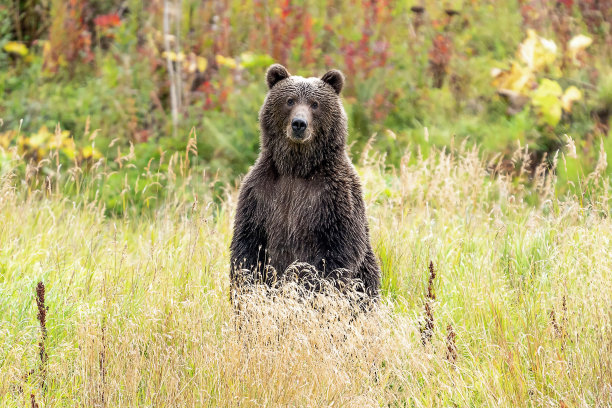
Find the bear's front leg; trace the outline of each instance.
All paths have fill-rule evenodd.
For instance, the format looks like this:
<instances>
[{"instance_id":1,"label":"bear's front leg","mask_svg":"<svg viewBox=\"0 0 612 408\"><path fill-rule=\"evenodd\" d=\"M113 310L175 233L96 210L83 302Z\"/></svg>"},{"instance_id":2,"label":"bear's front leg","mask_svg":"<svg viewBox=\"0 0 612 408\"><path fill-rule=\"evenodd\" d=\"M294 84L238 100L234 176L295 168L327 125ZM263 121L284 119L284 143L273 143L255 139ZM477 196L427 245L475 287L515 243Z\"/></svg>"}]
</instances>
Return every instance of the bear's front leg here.
<instances>
[{"instance_id":1,"label":"bear's front leg","mask_svg":"<svg viewBox=\"0 0 612 408\"><path fill-rule=\"evenodd\" d=\"M358 276L358 269L365 256L365 250L369 247L367 233L364 227L365 223L365 215L363 209L356 205L349 199L339 198L333 194L323 198L325 210L321 216L315 228L317 239L317 256L315 262L315 267L322 272L325 277L331 279L351 279Z\"/></svg>"},{"instance_id":2,"label":"bear's front leg","mask_svg":"<svg viewBox=\"0 0 612 408\"><path fill-rule=\"evenodd\" d=\"M260 283L263 278L262 274L266 263L266 238L264 229L257 217L257 203L252 194L248 193L250 189L246 188L241 191L238 203L234 226L234 231L230 248L231 257L230 274L230 278L233 290L249 284Z\"/></svg>"}]
</instances>

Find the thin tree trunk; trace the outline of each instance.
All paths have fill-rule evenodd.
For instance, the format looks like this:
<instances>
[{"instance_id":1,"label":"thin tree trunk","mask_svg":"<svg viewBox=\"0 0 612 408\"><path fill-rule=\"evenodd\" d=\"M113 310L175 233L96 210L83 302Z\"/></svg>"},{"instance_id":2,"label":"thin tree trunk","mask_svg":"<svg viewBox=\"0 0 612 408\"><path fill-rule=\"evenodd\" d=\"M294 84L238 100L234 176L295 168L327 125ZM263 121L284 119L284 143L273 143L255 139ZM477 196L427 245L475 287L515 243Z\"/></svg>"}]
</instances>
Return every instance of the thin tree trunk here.
<instances>
[{"instance_id":1,"label":"thin tree trunk","mask_svg":"<svg viewBox=\"0 0 612 408\"><path fill-rule=\"evenodd\" d=\"M173 63L170 56L171 51L169 35L169 12L170 14L168 0L164 0L163 26L164 48L166 52L166 59L167 67L170 83L170 92L171 110L173 126L173 136L177 137L178 119L178 109L177 92L175 80L175 73ZM178 60L178 53L177 58Z\"/></svg>"},{"instance_id":2,"label":"thin tree trunk","mask_svg":"<svg viewBox=\"0 0 612 408\"><path fill-rule=\"evenodd\" d=\"M180 43L182 14L182 0L178 0L175 6L175 50L177 57L179 56L181 51L180 47ZM180 67L180 60L178 63L179 67L176 72L175 79L176 83L177 97L177 107L179 111L182 109L183 93L182 70Z\"/></svg>"},{"instance_id":3,"label":"thin tree trunk","mask_svg":"<svg viewBox=\"0 0 612 408\"><path fill-rule=\"evenodd\" d=\"M14 0L14 4L13 8L14 12L14 22L15 24L17 37L19 41L23 41L23 36L21 26L20 11L20 7L19 0Z\"/></svg>"}]
</instances>

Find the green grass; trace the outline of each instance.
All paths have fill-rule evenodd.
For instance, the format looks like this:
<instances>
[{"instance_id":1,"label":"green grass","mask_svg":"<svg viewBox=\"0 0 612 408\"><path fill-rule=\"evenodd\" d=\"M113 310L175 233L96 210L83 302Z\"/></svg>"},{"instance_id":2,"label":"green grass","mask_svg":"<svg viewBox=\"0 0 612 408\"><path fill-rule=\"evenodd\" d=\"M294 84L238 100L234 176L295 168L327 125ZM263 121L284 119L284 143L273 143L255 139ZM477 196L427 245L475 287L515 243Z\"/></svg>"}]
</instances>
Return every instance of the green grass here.
<instances>
[{"instance_id":1,"label":"green grass","mask_svg":"<svg viewBox=\"0 0 612 408\"><path fill-rule=\"evenodd\" d=\"M117 218L105 216L102 204L82 198L95 196L91 190L69 199L58 187L73 184L69 171L56 176L47 189L5 173L0 187L0 407L31 406L31 394L40 406L357 406L423 407L440 406L612 406L612 222L610 216L610 179L595 174L574 189L557 185L553 176L492 177L476 151L460 147L450 153L433 152L428 158L405 158L400 168L388 169L381 158L366 154L360 162L373 244L383 268L383 298L379 309L354 320L350 303L332 294L311 299L316 308L296 299L289 288L275 299L255 291L247 300L245 317L238 326L229 301L228 248L237 193L230 187L221 199L201 187L195 202L187 192L204 181L192 174L186 184L169 185L165 200L154 209ZM430 259L436 267L433 339L424 346L421 341ZM41 363L35 286L41 280L46 286L47 363ZM457 359L447 360L447 327L450 323L456 335ZM84 190L101 184L81 183Z\"/></svg>"}]
</instances>

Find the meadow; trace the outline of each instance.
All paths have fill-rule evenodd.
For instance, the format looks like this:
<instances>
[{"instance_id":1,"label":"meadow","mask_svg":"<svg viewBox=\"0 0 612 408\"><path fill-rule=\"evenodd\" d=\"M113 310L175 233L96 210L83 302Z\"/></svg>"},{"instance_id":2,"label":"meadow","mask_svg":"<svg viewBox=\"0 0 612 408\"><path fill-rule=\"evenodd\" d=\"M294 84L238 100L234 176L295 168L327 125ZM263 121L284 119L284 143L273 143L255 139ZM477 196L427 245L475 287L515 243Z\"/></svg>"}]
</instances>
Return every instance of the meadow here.
<instances>
[{"instance_id":1,"label":"meadow","mask_svg":"<svg viewBox=\"0 0 612 408\"><path fill-rule=\"evenodd\" d=\"M171 183L165 201L137 216L108 217L95 193L96 182L81 178L79 168L63 169L41 182L19 178L9 171L1 178L0 207L0 406L355 406L518 406L557 407L612 406L612 239L610 179L605 177L606 157L602 149L597 169L562 195L554 173L542 168L534 177L523 171L529 167L527 149L516 150L513 160L518 177L500 171L500 161L485 161L464 143L426 157L404 158L399 167L389 168L380 154L367 149L354 159L363 178L373 245L384 272L380 306L355 318L354 304L334 292L307 296L290 286L272 294L256 289L246 297L246 314L236 316L229 301L228 248L237 193L234 186L215 199L209 187L195 197L184 192L201 183L202 176L182 167L189 182ZM554 161L559 167L574 159L561 154ZM102 164L96 168L97 180L109 177ZM77 188L81 189L76 201L62 191ZM181 173L179 163L159 178ZM189 152L174 163L188 162Z\"/></svg>"}]
</instances>

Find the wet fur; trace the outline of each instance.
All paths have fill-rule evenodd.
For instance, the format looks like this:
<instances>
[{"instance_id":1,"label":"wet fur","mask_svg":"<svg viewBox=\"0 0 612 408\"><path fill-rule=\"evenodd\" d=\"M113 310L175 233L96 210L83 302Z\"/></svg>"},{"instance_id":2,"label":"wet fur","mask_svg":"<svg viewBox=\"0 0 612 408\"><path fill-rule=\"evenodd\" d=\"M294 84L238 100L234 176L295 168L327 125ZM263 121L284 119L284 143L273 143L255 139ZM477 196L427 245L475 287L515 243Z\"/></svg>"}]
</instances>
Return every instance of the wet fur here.
<instances>
[{"instance_id":1,"label":"wet fur","mask_svg":"<svg viewBox=\"0 0 612 408\"><path fill-rule=\"evenodd\" d=\"M289 265L297 261L306 262L314 266L322 278L347 279L359 279L368 295L377 298L380 285L380 271L371 247L362 191L358 176L345 150L347 137L347 119L339 95L343 82L342 74L337 71L329 71L322 79L288 76L283 67L276 65L269 69L267 78L270 89L259 114L261 133L261 152L255 164L242 183L231 245L231 279L234 289L248 281L260 280L270 285L280 278ZM310 139L304 143L296 143L288 137L288 127L293 109L287 106L288 97L295 98L297 103L308 106L315 101L319 104L318 109L311 109L309 125Z\"/></svg>"}]
</instances>

